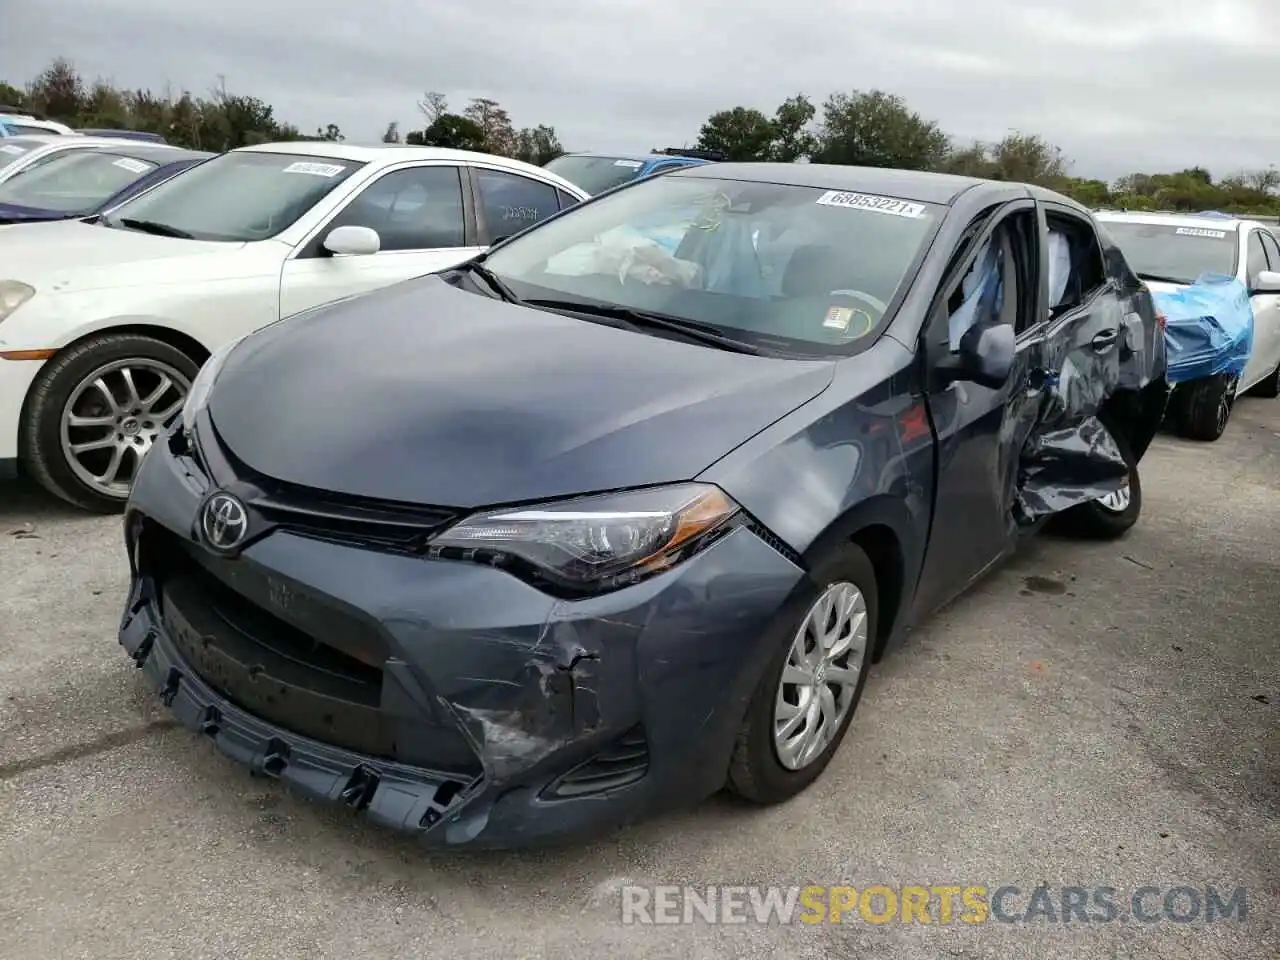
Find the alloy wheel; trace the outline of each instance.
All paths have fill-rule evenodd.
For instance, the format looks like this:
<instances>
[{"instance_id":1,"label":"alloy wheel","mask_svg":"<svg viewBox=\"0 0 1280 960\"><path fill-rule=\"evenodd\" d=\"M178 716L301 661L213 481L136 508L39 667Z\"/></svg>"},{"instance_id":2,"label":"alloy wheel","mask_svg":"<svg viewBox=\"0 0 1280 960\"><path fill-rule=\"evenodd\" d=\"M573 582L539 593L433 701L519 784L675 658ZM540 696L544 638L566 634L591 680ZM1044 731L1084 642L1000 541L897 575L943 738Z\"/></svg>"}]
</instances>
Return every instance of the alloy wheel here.
<instances>
[{"instance_id":1,"label":"alloy wheel","mask_svg":"<svg viewBox=\"0 0 1280 960\"><path fill-rule=\"evenodd\" d=\"M180 412L190 387L189 379L172 365L153 359L135 358L110 362L94 370L75 387L64 406L60 421L61 453L76 478L99 495L125 500L140 463L171 419Z\"/></svg>"},{"instance_id":2,"label":"alloy wheel","mask_svg":"<svg viewBox=\"0 0 1280 960\"><path fill-rule=\"evenodd\" d=\"M778 760L787 770L800 770L812 763L835 737L854 702L868 641L867 601L853 583L841 582L828 586L806 613L789 649L775 698L773 741Z\"/></svg>"},{"instance_id":3,"label":"alloy wheel","mask_svg":"<svg viewBox=\"0 0 1280 960\"><path fill-rule=\"evenodd\" d=\"M1106 509L1115 513L1122 513L1130 506L1132 499L1129 485L1127 481L1121 488L1097 499L1098 503Z\"/></svg>"}]
</instances>

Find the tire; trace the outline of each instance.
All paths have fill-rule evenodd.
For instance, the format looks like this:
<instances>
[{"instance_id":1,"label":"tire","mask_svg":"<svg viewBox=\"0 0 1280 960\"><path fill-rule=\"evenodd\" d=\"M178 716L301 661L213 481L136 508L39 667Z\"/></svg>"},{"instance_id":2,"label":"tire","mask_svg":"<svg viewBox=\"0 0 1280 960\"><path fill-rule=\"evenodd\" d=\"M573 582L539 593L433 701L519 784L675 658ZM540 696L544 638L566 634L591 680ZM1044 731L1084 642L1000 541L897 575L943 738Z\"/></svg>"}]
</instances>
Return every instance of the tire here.
<instances>
[{"instance_id":1,"label":"tire","mask_svg":"<svg viewBox=\"0 0 1280 960\"><path fill-rule=\"evenodd\" d=\"M1179 390L1185 390L1185 395L1181 397L1176 422L1179 434L1185 438L1205 442L1213 442L1220 438L1224 432L1234 404L1234 392L1236 380L1222 375L1199 379L1181 386Z\"/></svg>"},{"instance_id":2,"label":"tire","mask_svg":"<svg viewBox=\"0 0 1280 960\"><path fill-rule=\"evenodd\" d=\"M1273 399L1280 396L1280 363L1276 369L1265 378L1250 389L1249 394L1257 397Z\"/></svg>"},{"instance_id":3,"label":"tire","mask_svg":"<svg viewBox=\"0 0 1280 960\"><path fill-rule=\"evenodd\" d=\"M117 333L96 336L75 344L55 356L40 371L26 399L19 426L21 457L27 472L50 493L82 509L102 513L120 513L127 499L128 487L142 457L180 406L197 372L199 363L178 349L155 338L137 334ZM107 476L118 448L120 455L115 484L91 482L96 464L105 463L103 476ZM74 456L68 447L106 439L111 436L110 445ZM70 412L99 421L89 426L68 425L64 436L64 415ZM155 396L151 407L144 413L138 403L148 400L166 377L172 388ZM110 401L94 383L103 382L112 395ZM131 382L134 396L125 387Z\"/></svg>"},{"instance_id":4,"label":"tire","mask_svg":"<svg viewBox=\"0 0 1280 960\"><path fill-rule=\"evenodd\" d=\"M1123 435L1117 433L1112 435L1128 467L1127 496L1090 501L1065 511L1054 520L1055 532L1086 539L1103 540L1118 540L1137 523L1142 511L1142 491L1139 467L1128 442Z\"/></svg>"},{"instance_id":5,"label":"tire","mask_svg":"<svg viewBox=\"0 0 1280 960\"><path fill-rule=\"evenodd\" d=\"M776 804L796 796L819 777L842 742L862 696L875 645L878 616L877 582L873 565L862 550L850 543L813 564L807 588L792 597L780 612L771 630L777 637L778 648L759 680L740 729L730 762L727 787L732 793L757 804ZM843 665L850 669L857 665L856 682L842 692L849 699L835 703L843 712L821 750L798 766L784 764L774 740L775 706L792 648L810 613L828 591L843 585L854 588L861 596L865 607L865 641L859 654L854 642ZM831 690L833 685L827 682L822 688Z\"/></svg>"}]
</instances>

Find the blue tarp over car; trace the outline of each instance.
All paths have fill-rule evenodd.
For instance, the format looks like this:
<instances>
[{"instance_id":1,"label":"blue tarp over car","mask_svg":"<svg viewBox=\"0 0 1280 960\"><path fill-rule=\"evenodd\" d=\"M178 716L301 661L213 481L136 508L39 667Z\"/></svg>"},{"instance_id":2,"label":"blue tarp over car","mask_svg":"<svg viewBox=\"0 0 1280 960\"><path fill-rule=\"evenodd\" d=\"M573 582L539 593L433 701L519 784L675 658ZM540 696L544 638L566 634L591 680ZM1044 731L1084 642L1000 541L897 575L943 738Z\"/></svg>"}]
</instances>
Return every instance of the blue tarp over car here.
<instances>
[{"instance_id":1,"label":"blue tarp over car","mask_svg":"<svg viewBox=\"0 0 1280 960\"><path fill-rule=\"evenodd\" d=\"M1157 309L1167 318L1165 333L1168 362L1167 380L1173 384L1222 374L1237 377L1242 373L1250 357L1253 339L1254 318L1247 288L1238 278L1215 274L1204 274L1193 284L1170 291L1152 292Z\"/></svg>"}]
</instances>

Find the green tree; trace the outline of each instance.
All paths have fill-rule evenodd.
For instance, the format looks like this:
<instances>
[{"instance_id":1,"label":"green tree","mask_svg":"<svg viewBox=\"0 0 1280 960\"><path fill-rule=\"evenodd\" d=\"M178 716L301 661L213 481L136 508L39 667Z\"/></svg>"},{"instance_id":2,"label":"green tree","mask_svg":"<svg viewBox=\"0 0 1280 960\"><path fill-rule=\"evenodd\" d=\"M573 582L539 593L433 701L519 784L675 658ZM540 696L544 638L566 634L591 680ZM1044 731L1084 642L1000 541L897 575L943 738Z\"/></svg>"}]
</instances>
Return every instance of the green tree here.
<instances>
[{"instance_id":1,"label":"green tree","mask_svg":"<svg viewBox=\"0 0 1280 960\"><path fill-rule=\"evenodd\" d=\"M993 179L1029 183L1050 187L1058 186L1066 178L1068 165L1060 149L1037 135L1013 132L989 148L991 172L987 175Z\"/></svg>"},{"instance_id":2,"label":"green tree","mask_svg":"<svg viewBox=\"0 0 1280 960\"><path fill-rule=\"evenodd\" d=\"M805 94L798 94L787 99L777 108L773 121L774 138L770 148L770 159L781 162L791 162L810 157L816 149L816 139L809 128L816 114L816 108Z\"/></svg>"},{"instance_id":3,"label":"green tree","mask_svg":"<svg viewBox=\"0 0 1280 960\"><path fill-rule=\"evenodd\" d=\"M487 142L484 131L476 122L467 117L454 114L444 114L422 131L412 131L406 137L407 144L486 152Z\"/></svg>"},{"instance_id":4,"label":"green tree","mask_svg":"<svg viewBox=\"0 0 1280 960\"><path fill-rule=\"evenodd\" d=\"M948 138L935 122L926 120L908 107L901 97L878 90L832 94L823 105L823 120L814 157L815 162L925 170L937 169L945 163L949 149Z\"/></svg>"},{"instance_id":5,"label":"green tree","mask_svg":"<svg viewBox=\"0 0 1280 960\"><path fill-rule=\"evenodd\" d=\"M508 113L496 101L486 98L477 98L472 100L464 112L463 116L477 126L483 133L484 149L491 153L506 156L512 156L516 146L516 134Z\"/></svg>"},{"instance_id":6,"label":"green tree","mask_svg":"<svg viewBox=\"0 0 1280 960\"><path fill-rule=\"evenodd\" d=\"M65 58L58 58L31 83L25 101L28 108L39 112L43 115L60 122L76 121L81 115L87 100L84 82L75 69L71 61Z\"/></svg>"},{"instance_id":7,"label":"green tree","mask_svg":"<svg viewBox=\"0 0 1280 960\"><path fill-rule=\"evenodd\" d=\"M340 128L335 124L330 123L323 128L317 128L316 134L314 139L333 142L341 142L345 140L345 136L341 133Z\"/></svg>"},{"instance_id":8,"label":"green tree","mask_svg":"<svg viewBox=\"0 0 1280 960\"><path fill-rule=\"evenodd\" d=\"M770 158L776 134L774 123L757 109L739 106L712 114L702 126L696 144L697 149L720 151L729 161L762 161Z\"/></svg>"},{"instance_id":9,"label":"green tree","mask_svg":"<svg viewBox=\"0 0 1280 960\"><path fill-rule=\"evenodd\" d=\"M536 165L541 166L564 154L564 150L553 127L541 125L535 128L525 128L516 133L514 154L514 158Z\"/></svg>"},{"instance_id":10,"label":"green tree","mask_svg":"<svg viewBox=\"0 0 1280 960\"><path fill-rule=\"evenodd\" d=\"M391 121L388 125L381 139L383 143L394 144L400 143L402 139L399 130L399 124L395 121Z\"/></svg>"}]
</instances>

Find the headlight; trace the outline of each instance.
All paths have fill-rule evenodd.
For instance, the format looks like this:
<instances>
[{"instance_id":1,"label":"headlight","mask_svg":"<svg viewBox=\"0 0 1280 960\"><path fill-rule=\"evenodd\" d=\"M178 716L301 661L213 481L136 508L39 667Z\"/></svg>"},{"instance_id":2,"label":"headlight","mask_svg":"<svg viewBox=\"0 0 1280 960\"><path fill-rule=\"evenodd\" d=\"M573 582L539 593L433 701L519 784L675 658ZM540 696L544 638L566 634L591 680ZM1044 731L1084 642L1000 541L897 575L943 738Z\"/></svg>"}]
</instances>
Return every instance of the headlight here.
<instances>
[{"instance_id":1,"label":"headlight","mask_svg":"<svg viewBox=\"0 0 1280 960\"><path fill-rule=\"evenodd\" d=\"M35 288L27 284L13 280L0 280L0 320L1 322L36 293Z\"/></svg>"},{"instance_id":2,"label":"headlight","mask_svg":"<svg viewBox=\"0 0 1280 960\"><path fill-rule=\"evenodd\" d=\"M740 507L716 486L692 483L575 499L552 504L492 511L467 517L432 540L433 554L446 556L454 550L469 551L477 559L529 565L549 580L571 588L597 590L623 585L668 568L740 512Z\"/></svg>"},{"instance_id":3,"label":"headlight","mask_svg":"<svg viewBox=\"0 0 1280 960\"><path fill-rule=\"evenodd\" d=\"M181 413L182 429L188 433L193 429L196 416L207 404L209 395L218 374L227 356L243 338L238 338L214 352L201 368L192 383Z\"/></svg>"}]
</instances>

